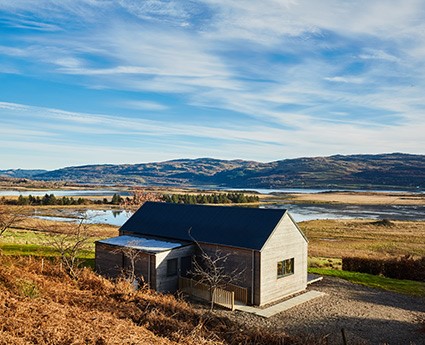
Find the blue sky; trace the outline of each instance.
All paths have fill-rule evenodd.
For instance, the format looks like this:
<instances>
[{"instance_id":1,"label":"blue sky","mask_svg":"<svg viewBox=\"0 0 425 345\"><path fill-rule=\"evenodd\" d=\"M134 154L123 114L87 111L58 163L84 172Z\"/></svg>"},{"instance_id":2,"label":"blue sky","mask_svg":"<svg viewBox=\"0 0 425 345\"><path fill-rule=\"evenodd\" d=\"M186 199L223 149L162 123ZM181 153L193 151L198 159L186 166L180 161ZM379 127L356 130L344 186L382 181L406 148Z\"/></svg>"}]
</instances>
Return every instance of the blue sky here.
<instances>
[{"instance_id":1,"label":"blue sky","mask_svg":"<svg viewBox=\"0 0 425 345\"><path fill-rule=\"evenodd\" d=\"M206 157L268 161L305 156L317 156L337 154L397 152L424 154L425 145L425 2L421 0L359 0L355 1L333 0L215 0L179 1L139 0L0 0L0 169L17 168L38 168L51 169L74 165L110 163L139 163L172 159Z\"/></svg>"}]
</instances>

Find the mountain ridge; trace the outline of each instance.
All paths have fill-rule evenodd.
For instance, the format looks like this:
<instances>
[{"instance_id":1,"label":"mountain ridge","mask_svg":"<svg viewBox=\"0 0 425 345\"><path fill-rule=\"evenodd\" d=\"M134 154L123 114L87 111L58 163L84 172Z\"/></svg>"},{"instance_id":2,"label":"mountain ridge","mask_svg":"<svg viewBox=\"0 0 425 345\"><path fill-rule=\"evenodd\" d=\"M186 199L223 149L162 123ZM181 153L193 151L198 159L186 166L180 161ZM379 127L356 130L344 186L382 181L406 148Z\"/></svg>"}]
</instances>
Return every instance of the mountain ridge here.
<instances>
[{"instance_id":1,"label":"mountain ridge","mask_svg":"<svg viewBox=\"0 0 425 345\"><path fill-rule=\"evenodd\" d=\"M8 169L4 170L0 170L0 176L6 177L17 178L32 178L33 176L48 172L48 170L40 169Z\"/></svg>"},{"instance_id":2,"label":"mountain ridge","mask_svg":"<svg viewBox=\"0 0 425 345\"><path fill-rule=\"evenodd\" d=\"M135 184L142 185L226 187L231 188L345 188L349 189L364 188L384 189L388 188L403 189L425 189L425 155L419 155L400 153L379 154L335 155L324 157L304 157L265 162L247 161L238 159L232 160L224 160L212 158L184 159L178 159L161 162L134 164L100 164L67 167L51 171L35 170L30 170L27 177L35 180L50 181L63 181L79 183L102 184ZM26 170L17 169L20 175L26 175ZM16 177L11 175L13 170L8 170L8 177Z\"/></svg>"}]
</instances>

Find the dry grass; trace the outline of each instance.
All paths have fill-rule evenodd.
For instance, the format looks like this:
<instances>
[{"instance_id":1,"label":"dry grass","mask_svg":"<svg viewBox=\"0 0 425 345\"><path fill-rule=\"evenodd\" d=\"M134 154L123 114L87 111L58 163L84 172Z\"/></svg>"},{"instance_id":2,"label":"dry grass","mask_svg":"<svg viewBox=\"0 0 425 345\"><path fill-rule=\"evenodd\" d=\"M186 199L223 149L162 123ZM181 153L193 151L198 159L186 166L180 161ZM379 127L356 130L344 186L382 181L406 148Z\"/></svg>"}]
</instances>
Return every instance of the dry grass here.
<instances>
[{"instance_id":1,"label":"dry grass","mask_svg":"<svg viewBox=\"0 0 425 345\"><path fill-rule=\"evenodd\" d=\"M54 264L44 260L43 266L39 259L19 257L0 256L0 344L176 344L295 344L285 334L259 329L249 329L227 318L208 313L202 313L193 309L189 304L170 295L164 295L145 289L135 292L126 281L111 282L95 274L90 269L84 269L77 280L72 280Z\"/></svg>"},{"instance_id":2,"label":"dry grass","mask_svg":"<svg viewBox=\"0 0 425 345\"><path fill-rule=\"evenodd\" d=\"M72 245L75 239L72 235L66 239L67 234L75 233L77 223L61 222L28 218L19 224L19 229L14 228L6 231L0 238L0 251L5 255L22 255L45 256L50 257L59 255L57 245L64 240L63 244L68 243ZM97 240L117 236L118 234L118 227L109 225L99 224L87 224L84 228L87 239L78 257L87 261L87 264L92 263L94 258L94 242Z\"/></svg>"},{"instance_id":3,"label":"dry grass","mask_svg":"<svg viewBox=\"0 0 425 345\"><path fill-rule=\"evenodd\" d=\"M37 231L41 233L49 233L53 232L60 233L62 228L63 229L69 228L69 222L65 222L46 220L34 218L27 218L14 227L15 229ZM88 224L90 231L90 235L93 237L104 237L102 238L117 236L118 234L118 226L111 225L105 224Z\"/></svg>"},{"instance_id":4,"label":"dry grass","mask_svg":"<svg viewBox=\"0 0 425 345\"><path fill-rule=\"evenodd\" d=\"M355 257L372 257L379 258L398 257L406 255L421 256L425 256L425 222L415 221L392 221L393 226L385 226L375 221L365 220L316 220L298 223L309 240L309 256L314 257L323 257L340 258L344 256Z\"/></svg>"},{"instance_id":5,"label":"dry grass","mask_svg":"<svg viewBox=\"0 0 425 345\"><path fill-rule=\"evenodd\" d=\"M396 205L425 205L425 195L421 194L408 193L404 192L397 193L369 192L327 192L325 193L316 193L308 194L304 193L296 194L291 194L292 199L291 202L316 203L354 204L371 205L387 205L391 204Z\"/></svg>"}]
</instances>

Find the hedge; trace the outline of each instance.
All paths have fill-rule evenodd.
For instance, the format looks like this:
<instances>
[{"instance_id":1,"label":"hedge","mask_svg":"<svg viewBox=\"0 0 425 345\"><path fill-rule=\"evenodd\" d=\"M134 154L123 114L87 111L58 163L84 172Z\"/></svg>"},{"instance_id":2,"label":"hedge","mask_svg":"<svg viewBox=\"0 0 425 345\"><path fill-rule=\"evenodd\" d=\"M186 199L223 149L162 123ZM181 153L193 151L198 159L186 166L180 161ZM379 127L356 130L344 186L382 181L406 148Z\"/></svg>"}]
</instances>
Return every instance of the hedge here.
<instances>
[{"instance_id":1,"label":"hedge","mask_svg":"<svg viewBox=\"0 0 425 345\"><path fill-rule=\"evenodd\" d=\"M425 282L425 257L415 259L410 256L406 256L396 259L377 259L353 257L346 257L342 258L342 270L349 271L367 273L375 275L381 275L390 278L401 279L405 279Z\"/></svg>"}]
</instances>

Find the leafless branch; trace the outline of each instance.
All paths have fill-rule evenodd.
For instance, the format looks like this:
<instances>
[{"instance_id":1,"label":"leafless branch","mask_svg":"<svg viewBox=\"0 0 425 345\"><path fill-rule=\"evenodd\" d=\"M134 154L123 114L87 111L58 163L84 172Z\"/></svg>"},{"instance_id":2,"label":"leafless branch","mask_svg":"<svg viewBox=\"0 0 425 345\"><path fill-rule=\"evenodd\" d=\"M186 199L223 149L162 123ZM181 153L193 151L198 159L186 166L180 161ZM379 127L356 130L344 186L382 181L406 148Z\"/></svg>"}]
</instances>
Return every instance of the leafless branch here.
<instances>
[{"instance_id":1,"label":"leafless branch","mask_svg":"<svg viewBox=\"0 0 425 345\"><path fill-rule=\"evenodd\" d=\"M81 215L76 222L69 222L66 224L57 225L55 224L45 225L45 230L52 234L46 242L47 245L55 249L58 253L67 273L73 278L77 278L79 270L83 260L80 257L84 250L88 249L89 239L89 230L88 217L84 215Z\"/></svg>"},{"instance_id":2,"label":"leafless branch","mask_svg":"<svg viewBox=\"0 0 425 345\"><path fill-rule=\"evenodd\" d=\"M129 264L129 266L123 267L123 272L124 278L130 281L130 282L134 282L136 280L137 276L136 271L136 266L137 262L141 257L141 251L133 247L137 243L133 241L130 241L126 246L120 247L113 251L113 253L118 254L123 254L126 259L128 260Z\"/></svg>"},{"instance_id":3,"label":"leafless branch","mask_svg":"<svg viewBox=\"0 0 425 345\"><path fill-rule=\"evenodd\" d=\"M0 238L6 230L19 223L23 221L26 217L24 210L22 208L11 206L0 205Z\"/></svg>"},{"instance_id":4,"label":"leafless branch","mask_svg":"<svg viewBox=\"0 0 425 345\"><path fill-rule=\"evenodd\" d=\"M226 264L230 256L235 253L224 253L218 248L216 248L213 254L209 254L204 250L199 242L192 236L190 227L188 234L197 246L201 254L193 258L192 263L192 268L189 272L196 280L209 286L210 294L211 311L214 306L213 298L212 298L217 288L225 288L227 284L237 282L243 274L245 270L238 267L232 269Z\"/></svg>"}]
</instances>

